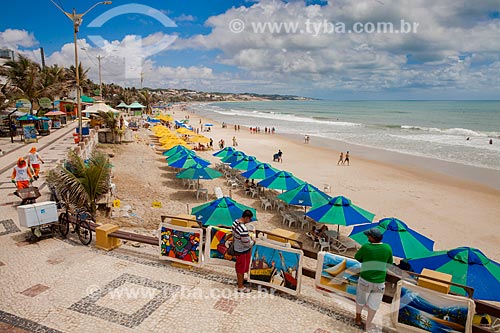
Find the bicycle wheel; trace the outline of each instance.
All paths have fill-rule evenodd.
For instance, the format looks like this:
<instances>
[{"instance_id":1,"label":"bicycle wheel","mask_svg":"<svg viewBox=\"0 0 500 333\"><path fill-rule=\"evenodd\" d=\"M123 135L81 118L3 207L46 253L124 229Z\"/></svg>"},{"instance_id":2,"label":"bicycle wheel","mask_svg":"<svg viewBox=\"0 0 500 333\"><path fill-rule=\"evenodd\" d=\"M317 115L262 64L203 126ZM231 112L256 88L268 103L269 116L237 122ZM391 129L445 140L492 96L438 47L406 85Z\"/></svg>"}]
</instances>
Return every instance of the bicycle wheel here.
<instances>
[{"instance_id":1,"label":"bicycle wheel","mask_svg":"<svg viewBox=\"0 0 500 333\"><path fill-rule=\"evenodd\" d=\"M80 221L78 225L76 227L76 231L80 240L83 245L88 245L91 243L92 239L92 232L91 232L89 223L86 221Z\"/></svg>"},{"instance_id":2,"label":"bicycle wheel","mask_svg":"<svg viewBox=\"0 0 500 333\"><path fill-rule=\"evenodd\" d=\"M58 230L61 235L65 238L67 235L69 231L69 225L68 216L66 212L64 212L60 214L58 220Z\"/></svg>"}]
</instances>

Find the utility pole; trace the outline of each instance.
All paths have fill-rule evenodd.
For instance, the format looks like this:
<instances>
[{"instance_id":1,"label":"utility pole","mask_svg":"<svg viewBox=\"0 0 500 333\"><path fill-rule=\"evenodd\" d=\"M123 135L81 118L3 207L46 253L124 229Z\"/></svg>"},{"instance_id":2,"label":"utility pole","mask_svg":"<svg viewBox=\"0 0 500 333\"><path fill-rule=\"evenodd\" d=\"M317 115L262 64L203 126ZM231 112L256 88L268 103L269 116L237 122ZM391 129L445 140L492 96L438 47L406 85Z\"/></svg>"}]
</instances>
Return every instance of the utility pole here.
<instances>
[{"instance_id":1,"label":"utility pole","mask_svg":"<svg viewBox=\"0 0 500 333\"><path fill-rule=\"evenodd\" d=\"M145 72L141 71L141 76L140 87L142 91L144 78L144 73Z\"/></svg>"},{"instance_id":2,"label":"utility pole","mask_svg":"<svg viewBox=\"0 0 500 333\"><path fill-rule=\"evenodd\" d=\"M101 62L102 56L98 55L100 56L97 56L98 62L99 78L99 82L100 100L103 101L102 88L102 84L101 67Z\"/></svg>"},{"instance_id":3,"label":"utility pole","mask_svg":"<svg viewBox=\"0 0 500 333\"><path fill-rule=\"evenodd\" d=\"M45 60L45 56L43 47L40 47L41 58L42 66L42 70L44 70L46 66Z\"/></svg>"},{"instance_id":4,"label":"utility pole","mask_svg":"<svg viewBox=\"0 0 500 333\"><path fill-rule=\"evenodd\" d=\"M81 14L77 14L75 7L72 14L65 11L56 3L52 0L49 0L62 12L73 22L74 34L75 63L75 74L77 94L77 113L78 119L79 137L80 143L82 140L82 125L81 102L81 92L79 72L78 54L77 39L77 34L79 30L79 26L81 25L83 18L87 13L97 6L101 4L107 5L112 4L112 1L101 1L96 3L92 6L85 12Z\"/></svg>"}]
</instances>

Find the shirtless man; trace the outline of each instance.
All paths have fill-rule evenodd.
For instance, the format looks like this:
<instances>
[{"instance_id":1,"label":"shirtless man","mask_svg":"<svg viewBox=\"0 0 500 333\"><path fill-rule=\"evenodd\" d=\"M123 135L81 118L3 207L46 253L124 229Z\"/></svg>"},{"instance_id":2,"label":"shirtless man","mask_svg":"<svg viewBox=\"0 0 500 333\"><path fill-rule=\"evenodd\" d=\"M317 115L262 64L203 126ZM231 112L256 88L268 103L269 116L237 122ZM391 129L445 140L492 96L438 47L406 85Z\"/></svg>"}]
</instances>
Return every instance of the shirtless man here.
<instances>
[{"instance_id":1,"label":"shirtless man","mask_svg":"<svg viewBox=\"0 0 500 333\"><path fill-rule=\"evenodd\" d=\"M340 165L342 162L342 165L344 160L343 159L343 152L341 152L340 155L339 160L337 164L338 165Z\"/></svg>"},{"instance_id":2,"label":"shirtless man","mask_svg":"<svg viewBox=\"0 0 500 333\"><path fill-rule=\"evenodd\" d=\"M347 163L348 167L349 165L349 151L347 151L345 155L345 158L343 163L341 164Z\"/></svg>"}]
</instances>

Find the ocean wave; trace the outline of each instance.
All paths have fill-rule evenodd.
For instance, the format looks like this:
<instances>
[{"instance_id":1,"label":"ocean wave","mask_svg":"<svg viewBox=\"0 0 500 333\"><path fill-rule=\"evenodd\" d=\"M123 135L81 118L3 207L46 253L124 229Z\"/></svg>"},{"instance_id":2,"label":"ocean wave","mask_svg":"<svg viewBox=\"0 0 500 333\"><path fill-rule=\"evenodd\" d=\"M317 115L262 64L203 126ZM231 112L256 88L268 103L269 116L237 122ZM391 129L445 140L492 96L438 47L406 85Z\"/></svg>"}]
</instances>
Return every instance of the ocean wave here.
<instances>
[{"instance_id":1,"label":"ocean wave","mask_svg":"<svg viewBox=\"0 0 500 333\"><path fill-rule=\"evenodd\" d=\"M454 135L470 137L497 137L500 133L496 132L487 132L475 131L470 129L462 128L457 128L443 129L430 127L416 126L406 125L402 125L400 129L411 130L422 131Z\"/></svg>"},{"instance_id":2,"label":"ocean wave","mask_svg":"<svg viewBox=\"0 0 500 333\"><path fill-rule=\"evenodd\" d=\"M270 111L252 110L250 111L246 110L230 109L230 110L218 108L212 108L210 111L223 115L249 117L282 121L287 121L301 123L310 123L323 124L337 126L347 126L352 127L363 126L362 124L349 122L335 121L313 118L297 116L292 114L281 113L277 113Z\"/></svg>"}]
</instances>

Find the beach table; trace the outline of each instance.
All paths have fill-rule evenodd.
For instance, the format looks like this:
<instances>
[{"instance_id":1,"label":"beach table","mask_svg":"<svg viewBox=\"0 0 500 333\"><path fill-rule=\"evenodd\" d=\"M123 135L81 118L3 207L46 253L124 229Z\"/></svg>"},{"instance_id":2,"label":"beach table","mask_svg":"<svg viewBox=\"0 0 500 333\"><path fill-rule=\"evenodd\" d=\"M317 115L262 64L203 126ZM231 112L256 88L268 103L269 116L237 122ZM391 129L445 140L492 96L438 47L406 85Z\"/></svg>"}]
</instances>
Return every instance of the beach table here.
<instances>
[{"instance_id":1,"label":"beach table","mask_svg":"<svg viewBox=\"0 0 500 333\"><path fill-rule=\"evenodd\" d=\"M269 232L273 234L274 235L268 234L267 237L268 239L273 240L284 243L286 243L290 241L287 239L298 240L300 236L299 234L289 230L278 228L276 228ZM293 244L297 245L298 244L294 242L290 242L293 246Z\"/></svg>"},{"instance_id":2,"label":"beach table","mask_svg":"<svg viewBox=\"0 0 500 333\"><path fill-rule=\"evenodd\" d=\"M208 189L204 188L198 188L196 191L196 199L198 200L200 195L205 194L207 202L208 200Z\"/></svg>"}]
</instances>

